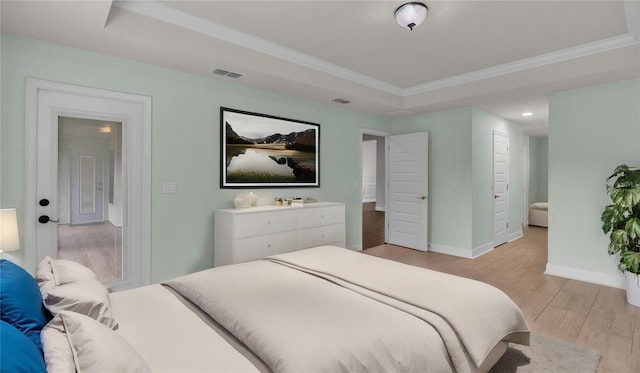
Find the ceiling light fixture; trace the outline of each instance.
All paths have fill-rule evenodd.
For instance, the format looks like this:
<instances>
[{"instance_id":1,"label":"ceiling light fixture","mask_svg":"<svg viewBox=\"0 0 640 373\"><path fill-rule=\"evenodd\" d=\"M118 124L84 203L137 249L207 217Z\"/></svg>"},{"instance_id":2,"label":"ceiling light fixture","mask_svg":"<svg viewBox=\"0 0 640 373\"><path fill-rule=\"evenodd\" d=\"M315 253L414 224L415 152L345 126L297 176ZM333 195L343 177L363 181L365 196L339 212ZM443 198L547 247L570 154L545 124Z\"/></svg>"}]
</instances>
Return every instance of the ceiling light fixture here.
<instances>
[{"instance_id":1,"label":"ceiling light fixture","mask_svg":"<svg viewBox=\"0 0 640 373\"><path fill-rule=\"evenodd\" d=\"M426 17L428 8L424 3L418 2L409 2L402 5L395 10L395 17L398 24L403 27L407 27L411 30L422 23Z\"/></svg>"},{"instance_id":2,"label":"ceiling light fixture","mask_svg":"<svg viewBox=\"0 0 640 373\"><path fill-rule=\"evenodd\" d=\"M533 113L531 112L523 112L521 115L524 117L528 117L533 115Z\"/></svg>"}]
</instances>

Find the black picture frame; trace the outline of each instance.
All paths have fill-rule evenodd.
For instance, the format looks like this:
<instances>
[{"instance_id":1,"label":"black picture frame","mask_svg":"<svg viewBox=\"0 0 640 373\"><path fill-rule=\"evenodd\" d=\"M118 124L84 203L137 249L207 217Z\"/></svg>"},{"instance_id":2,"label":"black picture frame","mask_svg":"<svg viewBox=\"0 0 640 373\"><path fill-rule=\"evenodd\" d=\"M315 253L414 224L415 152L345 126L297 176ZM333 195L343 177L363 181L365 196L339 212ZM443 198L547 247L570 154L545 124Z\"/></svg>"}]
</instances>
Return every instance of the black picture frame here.
<instances>
[{"instance_id":1,"label":"black picture frame","mask_svg":"<svg viewBox=\"0 0 640 373\"><path fill-rule=\"evenodd\" d=\"M221 162L220 173L220 188L276 188L299 187L320 187L320 125L316 123L222 107L220 111Z\"/></svg>"}]
</instances>

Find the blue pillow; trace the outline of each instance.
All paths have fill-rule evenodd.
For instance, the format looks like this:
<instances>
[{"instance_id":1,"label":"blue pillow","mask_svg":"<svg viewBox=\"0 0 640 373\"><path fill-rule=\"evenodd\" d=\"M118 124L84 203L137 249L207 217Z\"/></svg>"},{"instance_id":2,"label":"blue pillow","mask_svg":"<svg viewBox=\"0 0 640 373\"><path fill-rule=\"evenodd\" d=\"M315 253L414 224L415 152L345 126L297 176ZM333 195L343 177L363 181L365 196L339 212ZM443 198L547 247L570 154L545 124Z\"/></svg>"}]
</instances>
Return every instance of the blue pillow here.
<instances>
[{"instance_id":1,"label":"blue pillow","mask_svg":"<svg viewBox=\"0 0 640 373\"><path fill-rule=\"evenodd\" d=\"M2 352L0 355L0 373L23 373L21 372L29 373L46 372L45 363L41 351L25 335L8 323L4 321L0 321L0 344L2 347Z\"/></svg>"},{"instance_id":2,"label":"blue pillow","mask_svg":"<svg viewBox=\"0 0 640 373\"><path fill-rule=\"evenodd\" d=\"M51 318L49 312L44 308L40 291L35 279L21 267L8 260L0 259L0 319L8 323L13 326L25 335L41 350L40 331Z\"/></svg>"}]
</instances>

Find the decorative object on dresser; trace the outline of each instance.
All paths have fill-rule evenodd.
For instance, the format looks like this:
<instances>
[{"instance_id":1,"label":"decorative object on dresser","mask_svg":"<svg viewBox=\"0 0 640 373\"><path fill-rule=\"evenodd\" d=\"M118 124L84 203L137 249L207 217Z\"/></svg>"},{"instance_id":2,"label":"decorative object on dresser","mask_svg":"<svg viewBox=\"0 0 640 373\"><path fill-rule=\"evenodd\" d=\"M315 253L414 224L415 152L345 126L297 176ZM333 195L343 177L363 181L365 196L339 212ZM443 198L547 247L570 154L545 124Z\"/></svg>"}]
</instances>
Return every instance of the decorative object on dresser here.
<instances>
[{"instance_id":1,"label":"decorative object on dresser","mask_svg":"<svg viewBox=\"0 0 640 373\"><path fill-rule=\"evenodd\" d=\"M257 196L252 192L248 193L242 193L236 196L234 200L234 207L237 208L244 208L255 207L257 204Z\"/></svg>"},{"instance_id":2,"label":"decorative object on dresser","mask_svg":"<svg viewBox=\"0 0 640 373\"><path fill-rule=\"evenodd\" d=\"M319 124L221 107L220 111L221 131L221 188L272 187L319 187Z\"/></svg>"},{"instance_id":3,"label":"decorative object on dresser","mask_svg":"<svg viewBox=\"0 0 640 373\"><path fill-rule=\"evenodd\" d=\"M278 206L261 206L249 209L219 209L214 212L214 266L218 266L242 262L276 254L323 245L330 245L345 247L345 205L341 203L321 202L299 206L286 207Z\"/></svg>"}]
</instances>

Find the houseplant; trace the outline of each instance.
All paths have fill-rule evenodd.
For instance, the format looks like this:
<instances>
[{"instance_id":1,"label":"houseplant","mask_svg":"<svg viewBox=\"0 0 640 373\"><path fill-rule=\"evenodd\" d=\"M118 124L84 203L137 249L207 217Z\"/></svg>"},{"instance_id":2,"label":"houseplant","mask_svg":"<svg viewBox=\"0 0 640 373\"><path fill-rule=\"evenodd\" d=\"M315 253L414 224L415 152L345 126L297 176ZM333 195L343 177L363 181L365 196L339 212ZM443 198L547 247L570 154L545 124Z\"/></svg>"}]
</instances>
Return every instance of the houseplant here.
<instances>
[{"instance_id":1,"label":"houseplant","mask_svg":"<svg viewBox=\"0 0 640 373\"><path fill-rule=\"evenodd\" d=\"M612 175L608 177L606 182L607 192L613 204L606 206L601 216L603 233L609 234L610 240L608 251L609 255L619 255L620 259L618 267L626 275L627 302L640 307L640 267L640 168L630 167L624 164L617 167Z\"/></svg>"}]
</instances>

